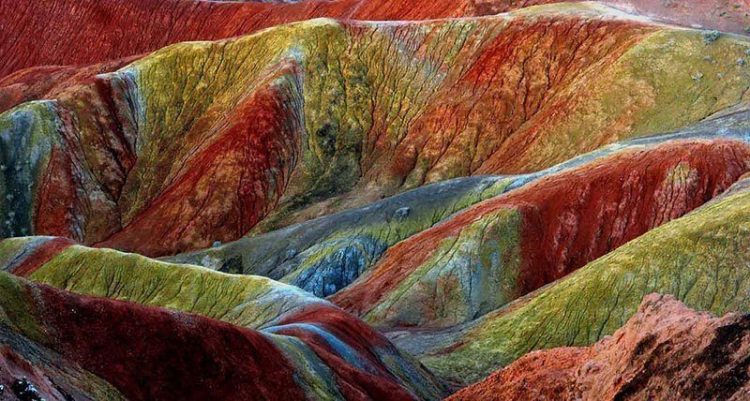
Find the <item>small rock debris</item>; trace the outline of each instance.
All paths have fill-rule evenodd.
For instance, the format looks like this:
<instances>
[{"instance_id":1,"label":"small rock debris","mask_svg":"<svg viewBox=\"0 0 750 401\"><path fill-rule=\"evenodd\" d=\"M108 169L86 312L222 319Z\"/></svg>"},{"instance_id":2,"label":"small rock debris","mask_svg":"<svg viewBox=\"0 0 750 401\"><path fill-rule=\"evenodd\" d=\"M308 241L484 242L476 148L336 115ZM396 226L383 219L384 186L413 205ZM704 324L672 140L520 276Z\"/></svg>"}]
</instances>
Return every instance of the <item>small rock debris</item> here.
<instances>
[{"instance_id":1,"label":"small rock debris","mask_svg":"<svg viewBox=\"0 0 750 401\"><path fill-rule=\"evenodd\" d=\"M15 380L11 386L13 393L22 401L47 401L39 393L38 389L25 377L20 379Z\"/></svg>"}]
</instances>

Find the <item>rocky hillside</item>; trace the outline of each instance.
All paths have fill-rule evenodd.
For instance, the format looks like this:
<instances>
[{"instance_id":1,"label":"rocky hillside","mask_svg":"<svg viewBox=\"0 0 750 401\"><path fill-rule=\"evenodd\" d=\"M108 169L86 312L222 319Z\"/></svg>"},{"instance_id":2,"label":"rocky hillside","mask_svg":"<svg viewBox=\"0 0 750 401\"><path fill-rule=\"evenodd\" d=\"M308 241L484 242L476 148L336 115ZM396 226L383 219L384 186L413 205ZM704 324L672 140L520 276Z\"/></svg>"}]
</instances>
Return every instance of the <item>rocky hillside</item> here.
<instances>
[{"instance_id":1,"label":"rocky hillside","mask_svg":"<svg viewBox=\"0 0 750 401\"><path fill-rule=\"evenodd\" d=\"M707 399L742 400L750 396L750 387L747 376L747 366L750 355L750 315L731 314L718 318L691 310L672 297L653 294L645 298L632 318L612 335L605 338L589 347L576 348L572 347L532 352L481 382L462 390L448 399L453 401L466 400L533 400L546 399L569 400L591 399L606 400L640 399L644 398L696 400Z\"/></svg>"},{"instance_id":2,"label":"rocky hillside","mask_svg":"<svg viewBox=\"0 0 750 401\"><path fill-rule=\"evenodd\" d=\"M257 276L234 276L186 265L167 264L119 251L84 248L61 238L27 237L0 242L0 266L9 273L31 279L36 283L4 273L0 274L4 296L2 301L3 321L9 336L21 342L5 343L5 349L26 361L32 358L27 348L43 347L45 355L60 361L64 374L70 365L86 374L64 392L83 391L103 380L113 385L128 399L146 400L175 398L184 399L342 399L357 399L364 394L374 399L385 397L396 399L439 399L445 392L443 385L414 359L401 353L384 337L360 321L332 305L295 288ZM40 382L51 386L58 380L53 366L42 365L38 374Z\"/></svg>"},{"instance_id":3,"label":"rocky hillside","mask_svg":"<svg viewBox=\"0 0 750 401\"><path fill-rule=\"evenodd\" d=\"M316 20L271 28L259 33L221 42L193 42L167 47L114 72L98 74L72 86L54 89L51 98L22 104L0 115L0 135L4 144L1 212L5 217L2 235L52 235L68 237L85 244L111 247L159 257L206 247L367 203L425 184L462 176L535 172L618 140L684 127L743 100L750 81L750 68L744 65L750 45L744 38L728 36L707 40L706 33L647 24L603 6L588 4L539 6L493 17L414 23L368 23Z\"/></svg>"},{"instance_id":4,"label":"rocky hillside","mask_svg":"<svg viewBox=\"0 0 750 401\"><path fill-rule=\"evenodd\" d=\"M294 400L583 399L749 399L745 315L750 312L750 94L750 4L744 1L679 1L443 0L400 2L377 0L213 1L195 0L0 0L0 400Z\"/></svg>"}]
</instances>

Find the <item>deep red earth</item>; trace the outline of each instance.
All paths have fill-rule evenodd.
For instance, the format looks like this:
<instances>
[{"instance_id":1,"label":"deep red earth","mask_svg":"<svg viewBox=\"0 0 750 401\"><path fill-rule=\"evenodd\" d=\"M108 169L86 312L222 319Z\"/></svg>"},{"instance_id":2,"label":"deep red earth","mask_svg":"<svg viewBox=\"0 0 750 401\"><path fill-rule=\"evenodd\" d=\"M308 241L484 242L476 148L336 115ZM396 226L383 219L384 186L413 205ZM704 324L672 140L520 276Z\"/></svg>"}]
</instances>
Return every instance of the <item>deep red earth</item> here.
<instances>
[{"instance_id":1,"label":"deep red earth","mask_svg":"<svg viewBox=\"0 0 750 401\"><path fill-rule=\"evenodd\" d=\"M294 381L292 368L271 342L258 333L202 317L177 313L111 300L76 296L47 286L35 285L39 299L39 311L55 350L111 383L128 398L134 400L173 399L189 400L266 398L280 400L301 399L304 395Z\"/></svg>"},{"instance_id":2,"label":"deep red earth","mask_svg":"<svg viewBox=\"0 0 750 401\"><path fill-rule=\"evenodd\" d=\"M392 375L382 367L382 363L372 351L374 347L396 351L394 347L379 333L361 321L356 319L340 310L325 306L314 306L283 319L279 325L296 323L314 325L333 335L356 350L360 362L369 367L369 371L354 369L350 363L345 361L327 339L319 334L294 326L282 327L277 333L296 337L301 339L312 348L321 359L335 372L336 380L346 399L357 400L383 399L394 400L410 400L414 398L403 388L388 381Z\"/></svg>"},{"instance_id":3,"label":"deep red earth","mask_svg":"<svg viewBox=\"0 0 750 401\"><path fill-rule=\"evenodd\" d=\"M45 332L45 345L58 352L64 357L107 381L132 400L172 399L187 400L261 399L276 400L304 399L304 395L294 379L294 369L275 345L259 332L199 316L102 298L80 296L43 285L26 284L37 320ZM356 351L371 370L362 370L344 360L325 338L306 330L279 330L284 334L296 336L309 345L332 370L336 381L349 399L358 400L385 398L406 400L414 397L401 387L373 352L374 347L392 347L382 335L340 310L325 305L313 306L298 315L287 318L284 323L310 323L329 331Z\"/></svg>"},{"instance_id":4,"label":"deep red earth","mask_svg":"<svg viewBox=\"0 0 750 401\"><path fill-rule=\"evenodd\" d=\"M103 62L80 67L70 66L40 66L19 70L0 79L0 112L27 101L45 98L47 99L56 97L62 90L78 84L90 82L92 77L98 74L114 71L139 58L139 55L116 60Z\"/></svg>"},{"instance_id":5,"label":"deep red earth","mask_svg":"<svg viewBox=\"0 0 750 401\"><path fill-rule=\"evenodd\" d=\"M298 88L274 83L276 79L285 75L296 78L298 66L287 63L278 67L226 116L227 123L216 127L205 127L211 134L209 142L201 147L185 162L176 176L144 212L140 213L121 230L96 245L157 256L208 247L215 241L227 242L241 237L272 210L282 196L297 160L302 128L292 109L296 103L300 102ZM143 242L143 238L159 239Z\"/></svg>"}]
</instances>

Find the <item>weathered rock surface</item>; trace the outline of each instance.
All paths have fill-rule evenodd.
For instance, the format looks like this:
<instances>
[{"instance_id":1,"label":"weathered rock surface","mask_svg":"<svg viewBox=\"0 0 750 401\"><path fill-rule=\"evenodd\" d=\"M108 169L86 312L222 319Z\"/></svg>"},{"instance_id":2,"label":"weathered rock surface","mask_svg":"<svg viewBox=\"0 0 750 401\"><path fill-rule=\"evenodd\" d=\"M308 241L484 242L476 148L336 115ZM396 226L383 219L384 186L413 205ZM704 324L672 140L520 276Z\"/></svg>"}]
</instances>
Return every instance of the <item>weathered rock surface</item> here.
<instances>
[{"instance_id":1,"label":"weathered rock surface","mask_svg":"<svg viewBox=\"0 0 750 401\"><path fill-rule=\"evenodd\" d=\"M463 385L480 380L499 368L508 365L525 354L534 350L573 345L589 345L620 328L635 312L642 298L652 292L673 295L690 307L719 315L729 312L742 312L750 310L750 275L747 270L750 226L750 192L729 188L732 194L709 203L686 215L654 229L566 276L470 323L443 330L401 330L388 334L395 343L409 352L419 355L424 364L440 376ZM735 188L747 187L746 182L739 182Z\"/></svg>"},{"instance_id":2,"label":"weathered rock surface","mask_svg":"<svg viewBox=\"0 0 750 401\"><path fill-rule=\"evenodd\" d=\"M12 334L41 344L61 354L68 364L83 367L105 380L130 399L158 400L172 397L200 400L227 397L281 399L439 399L446 394L443 385L411 357L400 352L381 334L346 312L297 288L254 276L233 276L188 265L169 264L112 250L86 248L52 237L11 238L0 242L0 266L8 271L67 291L27 282L2 273L0 279L2 295L0 305ZM96 341L75 334L81 330L96 336Z\"/></svg>"},{"instance_id":3,"label":"weathered rock surface","mask_svg":"<svg viewBox=\"0 0 750 401\"><path fill-rule=\"evenodd\" d=\"M750 314L728 314L719 319L707 313L695 312L671 296L652 294L644 298L635 315L620 329L590 347L578 348L558 348L530 353L502 370L448 398L453 401L486 400L598 400L602 401L650 399L659 400L746 400L750 395L748 368L750 361Z\"/></svg>"},{"instance_id":4,"label":"weathered rock surface","mask_svg":"<svg viewBox=\"0 0 750 401\"><path fill-rule=\"evenodd\" d=\"M243 238L234 242L191 253L177 255L166 259L174 262L200 265L224 272L262 275L298 286L319 296L330 295L347 286L373 265L388 247L435 224L454 213L468 206L501 193L514 184L520 185L523 181L533 179L530 175L519 177L490 176L486 177L464 177L428 185L357 208L312 220L268 233Z\"/></svg>"},{"instance_id":5,"label":"weathered rock surface","mask_svg":"<svg viewBox=\"0 0 750 401\"><path fill-rule=\"evenodd\" d=\"M69 359L19 334L3 324L0 328L0 394L3 400L18 401L38 401L42 399L50 401L91 400L126 400L126 398L110 384Z\"/></svg>"},{"instance_id":6,"label":"weathered rock surface","mask_svg":"<svg viewBox=\"0 0 750 401\"><path fill-rule=\"evenodd\" d=\"M492 17L410 23L364 23L317 20L283 26L228 41L184 43L165 48L119 70L52 90L53 99L23 104L0 115L2 185L0 189L1 236L37 234L63 236L82 242L160 256L196 250L356 206L426 184L460 176L537 171L617 140L673 129L696 121L741 101L750 82L750 70L735 62L745 56L750 43L738 37L723 37L707 45L701 32L655 25L595 4L548 5ZM701 70L702 80L695 80L687 73L675 76L671 70ZM211 7L232 6L227 3L211 3Z\"/></svg>"},{"instance_id":7,"label":"weathered rock surface","mask_svg":"<svg viewBox=\"0 0 750 401\"><path fill-rule=\"evenodd\" d=\"M673 141L643 149L621 151L567 171L553 174L464 210L435 226L411 237L390 248L375 266L353 284L331 298L335 303L361 316L376 326L450 326L470 321L538 288L555 281L652 229L681 216L723 192L750 168L750 148L744 141Z\"/></svg>"},{"instance_id":8,"label":"weathered rock surface","mask_svg":"<svg viewBox=\"0 0 750 401\"><path fill-rule=\"evenodd\" d=\"M15 39L0 43L0 58L6 61L0 67L0 79L16 71L31 67L93 64L147 53L174 43L192 40L214 40L245 34L276 25L319 17L367 20L416 20L487 15L535 5L560 2L556 0L448 0L409 2L385 2L374 0L303 1L286 4L255 2L214 2L194 0L47 0L31 3L20 3L14 0L1 0L0 5L0 25L3 35ZM601 3L635 11L669 22L687 25L699 24L705 28L741 32L748 27L746 4L739 8L729 1L691 1L689 6L679 1L624 0L606 0Z\"/></svg>"},{"instance_id":9,"label":"weathered rock surface","mask_svg":"<svg viewBox=\"0 0 750 401\"><path fill-rule=\"evenodd\" d=\"M750 38L738 34L750 27L748 2L612 0L590 2L547 0L330 0L208 1L186 0L0 0L0 269L0 396L4 400L310 399L437 399L506 367L487 381L462 391L456 397L517 399L747 399L748 326L745 314L718 319L689 311L668 298L642 298L650 293L670 294L692 308L718 314L750 311L750 165Z\"/></svg>"},{"instance_id":10,"label":"weathered rock surface","mask_svg":"<svg viewBox=\"0 0 750 401\"><path fill-rule=\"evenodd\" d=\"M459 178L425 186L359 208L312 220L280 230L241 239L235 242L192 253L179 255L167 259L176 262L196 264L227 272L263 275L299 286L318 295L328 295L345 287L379 261L386 249L441 222L454 213L484 199L491 198L508 191L529 191L518 189L547 176L561 186L553 191L541 191L556 193L576 184L561 178L552 178L568 170L579 168L593 162L606 164L614 160L610 156L628 149L641 152L671 141L688 141L710 143L723 140L745 142L750 112L740 108L728 110L705 122L676 132L620 142L535 173L521 175ZM476 258L468 261L470 255L478 253L478 249L470 247L462 254L455 253L451 258L478 264L498 264L501 260ZM405 310L419 308L425 303L431 306L451 304L451 300L430 298L424 302L411 300ZM484 297L475 294L461 300L453 299L453 305L469 300L472 305L485 304L485 310L492 309ZM452 273L458 277L474 274L477 269L459 269L459 264L453 263ZM588 173L561 176L574 178L574 182L583 183ZM465 309L471 317L477 312L476 306ZM429 243L424 245L428 252L434 252L435 244ZM617 168L607 168L605 174L617 174ZM396 217L402 210L410 210L406 217ZM556 200L557 195L534 195ZM492 235L485 235L485 242L499 237ZM413 290L419 291L428 284L423 282ZM408 258L403 264L410 265L416 262ZM707 173L714 166L702 165ZM639 221L635 219L627 224L638 225ZM380 318L378 324L391 323ZM389 298L386 293L374 297ZM509 283L511 288L505 290L511 290L517 285ZM414 272L414 277L425 277ZM519 195L514 194L505 197L512 198ZM429 232L440 231L436 227ZM348 272L345 277L339 272ZM473 280L459 280L467 283ZM684 145L670 144L679 147Z\"/></svg>"}]
</instances>

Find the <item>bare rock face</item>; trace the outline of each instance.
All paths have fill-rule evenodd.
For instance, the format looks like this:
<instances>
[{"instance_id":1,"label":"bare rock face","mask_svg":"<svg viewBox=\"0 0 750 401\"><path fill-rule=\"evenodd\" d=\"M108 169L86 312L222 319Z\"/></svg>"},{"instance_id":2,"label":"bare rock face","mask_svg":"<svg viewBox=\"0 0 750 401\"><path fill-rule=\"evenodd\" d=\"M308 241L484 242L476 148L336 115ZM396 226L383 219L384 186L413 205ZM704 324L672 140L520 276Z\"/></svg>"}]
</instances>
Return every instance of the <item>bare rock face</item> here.
<instances>
[{"instance_id":1,"label":"bare rock face","mask_svg":"<svg viewBox=\"0 0 750 401\"><path fill-rule=\"evenodd\" d=\"M635 315L614 334L589 347L572 347L533 352L487 378L453 395L449 400L699 400L750 400L748 369L750 362L750 315L728 314L719 319L707 313L693 311L671 296L652 294L645 297Z\"/></svg>"}]
</instances>

